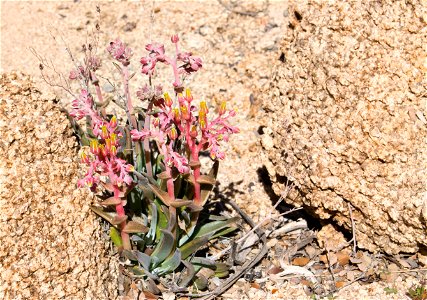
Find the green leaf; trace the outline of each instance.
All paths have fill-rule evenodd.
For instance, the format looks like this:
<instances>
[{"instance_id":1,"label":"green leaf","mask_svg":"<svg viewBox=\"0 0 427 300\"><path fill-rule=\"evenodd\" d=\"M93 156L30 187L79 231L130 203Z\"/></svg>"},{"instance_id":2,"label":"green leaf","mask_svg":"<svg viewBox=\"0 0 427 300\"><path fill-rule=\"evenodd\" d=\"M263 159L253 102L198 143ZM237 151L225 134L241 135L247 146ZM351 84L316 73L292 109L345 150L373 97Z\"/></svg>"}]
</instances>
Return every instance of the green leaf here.
<instances>
[{"instance_id":1,"label":"green leaf","mask_svg":"<svg viewBox=\"0 0 427 300\"><path fill-rule=\"evenodd\" d=\"M201 237L200 237L190 241L179 248L181 251L182 259L185 259L197 251L209 241L210 236L206 235Z\"/></svg>"},{"instance_id":2,"label":"green leaf","mask_svg":"<svg viewBox=\"0 0 427 300\"><path fill-rule=\"evenodd\" d=\"M156 247L151 255L152 262L152 266L155 267L162 262L169 256L173 249L175 245L175 240L173 235L170 231L162 229L161 231L162 233L160 240Z\"/></svg>"},{"instance_id":3,"label":"green leaf","mask_svg":"<svg viewBox=\"0 0 427 300\"><path fill-rule=\"evenodd\" d=\"M137 277L142 277L146 276L152 279L158 279L158 277L148 271L148 270L138 266L135 266L131 268L132 273Z\"/></svg>"},{"instance_id":4,"label":"green leaf","mask_svg":"<svg viewBox=\"0 0 427 300\"><path fill-rule=\"evenodd\" d=\"M156 268L151 272L155 275L161 276L161 275L174 271L180 265L181 261L181 253L179 249L176 249L174 253L167 258L159 267Z\"/></svg>"},{"instance_id":5,"label":"green leaf","mask_svg":"<svg viewBox=\"0 0 427 300\"><path fill-rule=\"evenodd\" d=\"M194 282L195 287L199 290L203 290L202 291L206 289L208 285L208 280L205 276L200 274L201 275L198 275L196 280Z\"/></svg>"},{"instance_id":6,"label":"green leaf","mask_svg":"<svg viewBox=\"0 0 427 300\"><path fill-rule=\"evenodd\" d=\"M228 265L224 263L216 263L215 276L219 278L223 278L228 276L229 274L229 269L230 269Z\"/></svg>"},{"instance_id":7,"label":"green leaf","mask_svg":"<svg viewBox=\"0 0 427 300\"><path fill-rule=\"evenodd\" d=\"M136 253L137 261L141 264L143 268L148 270L150 265L151 259L148 255L142 252L138 251L136 251Z\"/></svg>"},{"instance_id":8,"label":"green leaf","mask_svg":"<svg viewBox=\"0 0 427 300\"><path fill-rule=\"evenodd\" d=\"M110 233L109 231L110 237L116 247L121 248L123 245L122 239L120 234L118 230L116 228L112 227L110 227Z\"/></svg>"},{"instance_id":9,"label":"green leaf","mask_svg":"<svg viewBox=\"0 0 427 300\"><path fill-rule=\"evenodd\" d=\"M219 231L214 234L211 238L212 239L222 236L223 236L234 231L238 229L237 227L227 227L229 228L224 228L224 229Z\"/></svg>"},{"instance_id":10,"label":"green leaf","mask_svg":"<svg viewBox=\"0 0 427 300\"><path fill-rule=\"evenodd\" d=\"M151 220L150 229L147 235L147 239L151 242L148 243L150 244L155 240L156 236L156 231L158 218L158 214L157 207L155 203L151 203Z\"/></svg>"},{"instance_id":11,"label":"green leaf","mask_svg":"<svg viewBox=\"0 0 427 300\"><path fill-rule=\"evenodd\" d=\"M195 230L195 237L208 236L210 237L220 230L225 229L223 228L229 227L229 225L233 223L239 219L238 217L233 217L223 221L216 221L210 222L201 226L200 228Z\"/></svg>"},{"instance_id":12,"label":"green leaf","mask_svg":"<svg viewBox=\"0 0 427 300\"><path fill-rule=\"evenodd\" d=\"M193 257L190 262L194 265L196 265L209 268L212 269L216 269L216 263L212 260L207 258L199 257Z\"/></svg>"}]
</instances>

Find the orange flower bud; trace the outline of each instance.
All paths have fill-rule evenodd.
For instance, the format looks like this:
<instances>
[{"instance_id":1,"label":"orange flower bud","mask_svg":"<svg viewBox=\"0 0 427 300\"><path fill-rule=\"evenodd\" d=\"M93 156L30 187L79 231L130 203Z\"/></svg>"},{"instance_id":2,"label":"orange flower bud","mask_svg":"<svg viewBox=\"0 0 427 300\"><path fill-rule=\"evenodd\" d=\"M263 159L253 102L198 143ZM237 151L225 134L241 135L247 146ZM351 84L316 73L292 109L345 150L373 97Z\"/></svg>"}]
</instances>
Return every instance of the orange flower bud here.
<instances>
[{"instance_id":1,"label":"orange flower bud","mask_svg":"<svg viewBox=\"0 0 427 300\"><path fill-rule=\"evenodd\" d=\"M180 112L178 108L174 108L173 110L174 118L175 122L179 123L181 121L181 117Z\"/></svg>"},{"instance_id":2,"label":"orange flower bud","mask_svg":"<svg viewBox=\"0 0 427 300\"><path fill-rule=\"evenodd\" d=\"M200 112L203 112L207 114L208 113L208 109L205 101L201 101L200 104Z\"/></svg>"},{"instance_id":3,"label":"orange flower bud","mask_svg":"<svg viewBox=\"0 0 427 300\"><path fill-rule=\"evenodd\" d=\"M226 101L222 101L220 105L219 112L218 110L219 115L223 115L226 111Z\"/></svg>"},{"instance_id":4,"label":"orange flower bud","mask_svg":"<svg viewBox=\"0 0 427 300\"><path fill-rule=\"evenodd\" d=\"M193 138L196 138L197 136L198 135L196 126L193 125L191 128L190 132L190 136Z\"/></svg>"},{"instance_id":5,"label":"orange flower bud","mask_svg":"<svg viewBox=\"0 0 427 300\"><path fill-rule=\"evenodd\" d=\"M81 156L81 161L84 163L89 163L89 159L87 155L84 151L82 151Z\"/></svg>"},{"instance_id":6,"label":"orange flower bud","mask_svg":"<svg viewBox=\"0 0 427 300\"><path fill-rule=\"evenodd\" d=\"M90 143L90 149L93 154L97 155L99 152L99 144L97 140L96 139L92 139Z\"/></svg>"},{"instance_id":7,"label":"orange flower bud","mask_svg":"<svg viewBox=\"0 0 427 300\"><path fill-rule=\"evenodd\" d=\"M179 104L182 104L184 102L184 98L182 94L183 93L178 93L178 100Z\"/></svg>"},{"instance_id":8,"label":"orange flower bud","mask_svg":"<svg viewBox=\"0 0 427 300\"><path fill-rule=\"evenodd\" d=\"M205 119L201 119L200 121L199 119L199 123L201 130L205 130L206 128L206 123Z\"/></svg>"},{"instance_id":9,"label":"orange flower bud","mask_svg":"<svg viewBox=\"0 0 427 300\"><path fill-rule=\"evenodd\" d=\"M155 118L154 117L153 122L154 127L158 127L160 124L160 119L159 118Z\"/></svg>"},{"instance_id":10,"label":"orange flower bud","mask_svg":"<svg viewBox=\"0 0 427 300\"><path fill-rule=\"evenodd\" d=\"M117 143L117 135L113 133L110 135L111 145L116 145Z\"/></svg>"},{"instance_id":11,"label":"orange flower bud","mask_svg":"<svg viewBox=\"0 0 427 300\"><path fill-rule=\"evenodd\" d=\"M112 156L116 156L117 154L117 150L116 146L111 146L110 152Z\"/></svg>"},{"instance_id":12,"label":"orange flower bud","mask_svg":"<svg viewBox=\"0 0 427 300\"><path fill-rule=\"evenodd\" d=\"M188 102L191 102L193 99L193 97L191 93L190 89L187 88L185 91L186 97L185 97Z\"/></svg>"},{"instance_id":13,"label":"orange flower bud","mask_svg":"<svg viewBox=\"0 0 427 300\"><path fill-rule=\"evenodd\" d=\"M107 139L109 135L107 128L104 124L101 129L102 129L101 138L103 139Z\"/></svg>"},{"instance_id":14,"label":"orange flower bud","mask_svg":"<svg viewBox=\"0 0 427 300\"><path fill-rule=\"evenodd\" d=\"M110 123L110 127L114 129L117 127L117 119L115 115L111 118Z\"/></svg>"},{"instance_id":15,"label":"orange flower bud","mask_svg":"<svg viewBox=\"0 0 427 300\"><path fill-rule=\"evenodd\" d=\"M173 103L171 98L168 93L164 93L164 97L166 106L171 107Z\"/></svg>"},{"instance_id":16,"label":"orange flower bud","mask_svg":"<svg viewBox=\"0 0 427 300\"><path fill-rule=\"evenodd\" d=\"M169 136L171 140L176 140L178 136L178 133L175 127L172 127L170 131Z\"/></svg>"},{"instance_id":17,"label":"orange flower bud","mask_svg":"<svg viewBox=\"0 0 427 300\"><path fill-rule=\"evenodd\" d=\"M188 120L190 117L188 110L188 109L185 105L181 105L180 107L181 113L183 119Z\"/></svg>"},{"instance_id":18,"label":"orange flower bud","mask_svg":"<svg viewBox=\"0 0 427 300\"><path fill-rule=\"evenodd\" d=\"M111 140L112 139L107 138L105 141L105 145L107 152L110 151L112 145Z\"/></svg>"}]
</instances>

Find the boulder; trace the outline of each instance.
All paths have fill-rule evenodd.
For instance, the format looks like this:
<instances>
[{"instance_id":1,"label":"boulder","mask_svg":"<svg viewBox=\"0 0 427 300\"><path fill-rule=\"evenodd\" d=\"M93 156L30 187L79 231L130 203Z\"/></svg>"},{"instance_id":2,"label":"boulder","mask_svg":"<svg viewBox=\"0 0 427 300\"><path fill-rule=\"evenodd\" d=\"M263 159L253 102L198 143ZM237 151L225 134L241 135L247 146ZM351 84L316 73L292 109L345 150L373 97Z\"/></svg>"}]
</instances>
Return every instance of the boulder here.
<instances>
[{"instance_id":1,"label":"boulder","mask_svg":"<svg viewBox=\"0 0 427 300\"><path fill-rule=\"evenodd\" d=\"M285 201L296 206L304 206L310 213L351 232L350 206L355 226L356 239L360 248L392 254L401 252L412 253L427 250L427 205L426 176L427 158L426 143L427 133L426 78L427 3L422 1L361 1L296 1L289 11L290 23L284 34L271 82L262 104L265 114L262 143L270 158L266 164L275 191L279 196L287 183L295 186Z\"/></svg>"},{"instance_id":2,"label":"boulder","mask_svg":"<svg viewBox=\"0 0 427 300\"><path fill-rule=\"evenodd\" d=\"M90 210L89 205L92 200L87 191L77 189L76 184L81 171L77 154L77 143L65 114L61 113L54 97L43 95L34 87L28 76L14 73L0 75L0 214L0 299L114 299L117 295L117 263L107 255L108 244L98 220Z\"/></svg>"}]
</instances>

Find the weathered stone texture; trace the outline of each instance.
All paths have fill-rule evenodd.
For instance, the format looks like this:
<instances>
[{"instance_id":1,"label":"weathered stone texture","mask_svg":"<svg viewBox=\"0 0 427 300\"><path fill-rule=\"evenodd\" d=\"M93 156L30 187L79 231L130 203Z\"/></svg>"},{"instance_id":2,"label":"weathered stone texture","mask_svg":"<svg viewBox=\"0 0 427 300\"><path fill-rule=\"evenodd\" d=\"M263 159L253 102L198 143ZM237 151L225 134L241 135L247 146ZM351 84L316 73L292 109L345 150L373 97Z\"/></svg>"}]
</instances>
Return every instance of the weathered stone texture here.
<instances>
[{"instance_id":1,"label":"weathered stone texture","mask_svg":"<svg viewBox=\"0 0 427 300\"><path fill-rule=\"evenodd\" d=\"M90 198L88 193L76 188L79 169L76 140L72 135L68 120L51 99L42 95L33 87L29 78L21 74L2 74L0 78L0 147L1 151L0 174L0 299L114 299L117 294L116 263L106 255L106 245L98 222L89 210Z\"/></svg>"},{"instance_id":2,"label":"weathered stone texture","mask_svg":"<svg viewBox=\"0 0 427 300\"><path fill-rule=\"evenodd\" d=\"M426 98L427 76L426 72L427 4L422 1L339 1L327 3L323 1L296 1L289 12L292 20L282 42L280 59L277 63L268 95L262 103L266 112L266 127L262 142L269 155L268 168L275 192L279 194L288 179L297 187L287 201L298 206L303 206L323 219L328 219L347 228L351 228L348 203L352 204L359 246L374 251L382 250L388 253L414 252L427 245L427 210L426 173L427 161L426 140L427 116Z\"/></svg>"}]
</instances>

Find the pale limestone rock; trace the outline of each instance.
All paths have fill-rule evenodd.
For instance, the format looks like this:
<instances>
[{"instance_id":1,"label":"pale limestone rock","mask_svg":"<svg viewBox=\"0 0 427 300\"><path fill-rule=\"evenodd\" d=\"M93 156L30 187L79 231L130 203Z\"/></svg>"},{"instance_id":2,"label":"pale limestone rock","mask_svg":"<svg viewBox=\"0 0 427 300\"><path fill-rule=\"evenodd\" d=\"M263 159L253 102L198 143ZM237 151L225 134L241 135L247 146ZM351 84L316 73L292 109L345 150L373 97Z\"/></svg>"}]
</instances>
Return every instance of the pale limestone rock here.
<instances>
[{"instance_id":1,"label":"pale limestone rock","mask_svg":"<svg viewBox=\"0 0 427 300\"><path fill-rule=\"evenodd\" d=\"M0 299L113 299L117 297L117 263L107 254L105 242L99 223L89 209L91 198L87 192L76 188L76 183L79 176L79 164L77 154L77 144L67 119L52 100L42 95L32 84L28 76L20 74L2 74L0 79L0 146L2 156L0 166Z\"/></svg>"},{"instance_id":2,"label":"pale limestone rock","mask_svg":"<svg viewBox=\"0 0 427 300\"><path fill-rule=\"evenodd\" d=\"M425 17L427 13L426 1L339 1L326 3L322 1L296 1L289 13L291 21L284 34L281 50L267 95L264 100L265 124L273 132L262 140L269 157L269 162L275 166L274 172L269 170L275 192L279 195L289 179L296 187L287 201L292 204L306 207L308 211L323 219L327 219L350 230L351 226L348 203L352 204L359 247L375 251L384 251L391 254L401 252L416 252L421 248L427 247L427 225L425 219L427 153L426 148L427 134L425 118L427 114L426 98L427 78L425 62L426 54L424 46L427 36Z\"/></svg>"}]
</instances>

